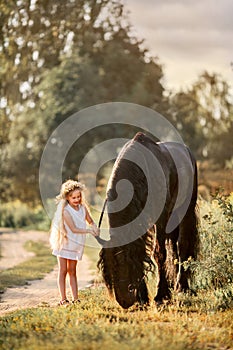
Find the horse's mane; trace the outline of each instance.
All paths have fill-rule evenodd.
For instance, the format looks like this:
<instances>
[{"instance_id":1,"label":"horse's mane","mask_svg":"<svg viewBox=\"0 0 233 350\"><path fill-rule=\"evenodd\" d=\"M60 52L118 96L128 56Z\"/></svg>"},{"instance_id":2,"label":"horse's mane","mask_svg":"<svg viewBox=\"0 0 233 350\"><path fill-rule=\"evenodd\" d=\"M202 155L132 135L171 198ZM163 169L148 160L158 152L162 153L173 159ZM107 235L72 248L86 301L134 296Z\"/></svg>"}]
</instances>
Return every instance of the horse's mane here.
<instances>
[{"instance_id":1,"label":"horse's mane","mask_svg":"<svg viewBox=\"0 0 233 350\"><path fill-rule=\"evenodd\" d=\"M110 292L112 292L114 284L114 276L119 268L116 261L115 255L120 252L125 255L124 256L126 263L133 267L133 272L138 278L142 278L146 276L148 272L154 270L154 264L151 258L151 254L153 250L155 235L155 227L153 226L145 230L143 235L138 236L135 232L128 231L127 236L130 243L122 244L123 245L117 244L113 247L109 248L102 248L100 252L100 257L98 263L98 267L101 272L106 285ZM140 168L132 162L124 158L125 153L134 147L135 139L134 139L124 147L114 166L111 177L110 190L107 195L108 201L114 200L116 195L115 190L116 183L121 179L126 179L134 184L134 195L129 205L120 212L115 211L116 213L109 214L110 235L112 241L115 240L119 242L124 239L125 233L119 233L120 239L114 234L112 234L114 227L123 226L138 216L144 207L147 195L147 187L145 184L145 176Z\"/></svg>"},{"instance_id":2,"label":"horse's mane","mask_svg":"<svg viewBox=\"0 0 233 350\"><path fill-rule=\"evenodd\" d=\"M114 285L114 276L117 271L119 267L116 262L115 255L120 252L125 255L126 263L132 266L135 273L140 279L146 277L149 271L154 271L155 266L151 258L152 252L153 252L155 233L153 227L141 237L130 243L123 246L111 248L102 248L99 255L99 260L97 265L102 274L105 283L110 293L112 293Z\"/></svg>"}]
</instances>

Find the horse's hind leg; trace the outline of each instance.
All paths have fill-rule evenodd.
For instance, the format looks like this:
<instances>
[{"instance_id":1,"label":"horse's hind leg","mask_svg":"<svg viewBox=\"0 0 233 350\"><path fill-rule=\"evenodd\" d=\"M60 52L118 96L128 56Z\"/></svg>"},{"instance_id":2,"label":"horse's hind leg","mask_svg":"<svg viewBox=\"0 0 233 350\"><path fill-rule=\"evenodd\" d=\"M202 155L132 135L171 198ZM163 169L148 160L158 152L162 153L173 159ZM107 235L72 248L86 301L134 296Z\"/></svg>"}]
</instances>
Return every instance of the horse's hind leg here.
<instances>
[{"instance_id":1,"label":"horse's hind leg","mask_svg":"<svg viewBox=\"0 0 233 350\"><path fill-rule=\"evenodd\" d=\"M157 228L157 236L155 249L154 254L154 258L157 264L158 268L159 281L158 286L157 294L155 298L153 299L157 302L161 302L164 300L162 299L170 298L170 292L166 274L166 263L165 265L166 257L166 251L164 233L161 234Z\"/></svg>"},{"instance_id":2,"label":"horse's hind leg","mask_svg":"<svg viewBox=\"0 0 233 350\"><path fill-rule=\"evenodd\" d=\"M177 245L179 234L179 226L177 226L171 233L167 234L166 243L166 251L167 255L166 264L166 274L169 285L169 287L174 288L176 284L177 277L178 271L178 266L175 262L179 260L178 259Z\"/></svg>"},{"instance_id":3,"label":"horse's hind leg","mask_svg":"<svg viewBox=\"0 0 233 350\"><path fill-rule=\"evenodd\" d=\"M188 281L190 277L190 269L185 270L183 266L183 262L188 260L189 257L196 258L197 250L198 238L197 225L197 221L195 211L195 207L191 204L185 216L179 226L178 250L179 266L177 277L176 288L174 288L178 291L188 291L189 287Z\"/></svg>"}]
</instances>

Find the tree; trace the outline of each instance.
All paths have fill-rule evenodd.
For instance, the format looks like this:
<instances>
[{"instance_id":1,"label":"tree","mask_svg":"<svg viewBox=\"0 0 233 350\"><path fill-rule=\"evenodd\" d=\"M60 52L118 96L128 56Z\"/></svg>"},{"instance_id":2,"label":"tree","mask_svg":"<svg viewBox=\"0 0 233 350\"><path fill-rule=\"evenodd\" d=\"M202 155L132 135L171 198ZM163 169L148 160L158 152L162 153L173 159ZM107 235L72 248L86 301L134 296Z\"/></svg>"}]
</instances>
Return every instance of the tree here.
<instances>
[{"instance_id":1,"label":"tree","mask_svg":"<svg viewBox=\"0 0 233 350\"><path fill-rule=\"evenodd\" d=\"M19 161L21 165L28 157L33 158L32 148L28 149L28 137L25 133L25 128L35 122L38 111L34 112L35 106L41 102L36 87L40 83L44 72L60 65L61 57L70 55L74 47L79 51L79 55L94 52L107 34L111 33L119 27L124 19L121 2L113 0L68 0L63 2L58 0L39 0L35 1L25 0L0 1L0 91L1 97L0 101L1 115L1 141L0 160L2 165L1 174L4 181L1 181L0 188L1 197L5 199L10 189L10 183L8 175ZM15 140L21 140L20 147L15 147ZM21 158L17 159L17 153L21 147ZM14 178L19 178L16 170ZM31 162L29 162L27 169L28 172ZM21 128L24 133L20 136ZM35 119L31 118L33 113ZM21 122L22 126L18 127Z\"/></svg>"},{"instance_id":2,"label":"tree","mask_svg":"<svg viewBox=\"0 0 233 350\"><path fill-rule=\"evenodd\" d=\"M38 188L37 177L41 153L49 135L60 123L72 114L85 107L95 104L112 101L125 101L143 104L147 106L157 105L163 100L163 88L160 82L163 74L162 69L155 58L146 59L146 51L141 48L141 42L130 36L130 26L125 19L120 1L68 1L59 8L60 1L45 1L39 0L32 5L25 1L17 2L18 6L25 6L14 13L10 13L12 20L7 21L13 28L4 29L12 46L15 36L22 37L21 44L17 48L21 54L16 74L18 89L22 86L23 81L30 82L28 89L26 84L19 95L13 96L11 112L12 122L6 148L8 159L5 165L5 172L11 175L12 190L17 183L18 195L23 201L28 198L35 201L38 197ZM74 169L73 164L77 164L77 152L71 152L66 165L64 176L74 176ZM99 131L93 137L88 139L94 142L104 137L106 130ZM2 87L8 104L10 92L5 82ZM87 145L87 141L83 139L81 149L85 152L91 144ZM15 58L16 48L9 60L11 69ZM36 58L30 65L28 57ZM100 14L103 9L108 9L104 16ZM7 53L2 57L8 62ZM119 128L110 132L120 133ZM14 28L14 18L16 18L16 28ZM76 22L75 18L80 18L80 22Z\"/></svg>"},{"instance_id":3,"label":"tree","mask_svg":"<svg viewBox=\"0 0 233 350\"><path fill-rule=\"evenodd\" d=\"M170 98L170 104L168 113L170 116L169 118L174 125L180 133L184 141L190 148L194 153L196 158L200 159L203 158L203 150L206 143L206 139L203 133L201 125L199 119L199 104L197 100L194 92L191 90L186 92L182 91L177 93Z\"/></svg>"},{"instance_id":4,"label":"tree","mask_svg":"<svg viewBox=\"0 0 233 350\"><path fill-rule=\"evenodd\" d=\"M179 129L184 140L194 151L196 155L199 159L208 158L222 166L224 165L225 161L231 157L232 151L232 142L230 142L230 134L232 129L233 113L233 100L229 84L218 74L211 74L204 72L187 92L182 91L171 97L170 102L171 106L170 113L172 119L175 123L176 127Z\"/></svg>"},{"instance_id":5,"label":"tree","mask_svg":"<svg viewBox=\"0 0 233 350\"><path fill-rule=\"evenodd\" d=\"M203 134L207 141L205 149L205 153L208 158L213 160L213 161L221 166L225 166L225 162L232 154L232 142L227 143L229 139L228 135L232 127L233 117L233 98L229 84L218 74L211 74L204 72L193 87L193 90L200 107L199 110L199 122L203 129Z\"/></svg>"},{"instance_id":6,"label":"tree","mask_svg":"<svg viewBox=\"0 0 233 350\"><path fill-rule=\"evenodd\" d=\"M42 72L60 64L61 56L72 51L72 47L79 48L81 55L94 51L99 42L103 41L106 34L113 32L113 27L120 26L122 19L122 6L120 1L108 0L96 1L98 0L68 0L64 2L57 0L39 0L35 1L25 0L16 1L1 2L0 32L1 42L0 48L1 74L1 94L7 101L8 105L17 103L29 98L33 91L31 88L40 82ZM101 15L104 10L105 16Z\"/></svg>"}]
</instances>

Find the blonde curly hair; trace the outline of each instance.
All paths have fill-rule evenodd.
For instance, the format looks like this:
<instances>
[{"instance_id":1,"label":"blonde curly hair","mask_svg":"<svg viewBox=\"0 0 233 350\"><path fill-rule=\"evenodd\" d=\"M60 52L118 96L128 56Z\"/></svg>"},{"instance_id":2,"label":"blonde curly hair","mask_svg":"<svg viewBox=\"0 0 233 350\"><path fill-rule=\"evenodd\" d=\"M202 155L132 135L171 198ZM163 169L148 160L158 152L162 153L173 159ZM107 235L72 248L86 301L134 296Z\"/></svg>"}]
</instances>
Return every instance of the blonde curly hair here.
<instances>
[{"instance_id":1,"label":"blonde curly hair","mask_svg":"<svg viewBox=\"0 0 233 350\"><path fill-rule=\"evenodd\" d=\"M82 193L85 189L85 185L80 182L73 180L70 179L68 180L62 184L60 192L58 196L56 196L56 198L57 202L58 202L63 199L67 199L67 196L75 190L79 190L80 191L82 195L81 198L83 197L83 193Z\"/></svg>"},{"instance_id":2,"label":"blonde curly hair","mask_svg":"<svg viewBox=\"0 0 233 350\"><path fill-rule=\"evenodd\" d=\"M67 204L67 196L76 190L79 190L81 194L81 204L86 204L85 201L84 197L83 192L85 189L85 185L80 182L73 180L70 179L63 183L61 187L60 192L58 196L56 196L57 209L54 216L50 230L50 244L53 249L60 250L62 247L65 238L66 240L67 238L67 233L66 229L64 225L64 209Z\"/></svg>"}]
</instances>

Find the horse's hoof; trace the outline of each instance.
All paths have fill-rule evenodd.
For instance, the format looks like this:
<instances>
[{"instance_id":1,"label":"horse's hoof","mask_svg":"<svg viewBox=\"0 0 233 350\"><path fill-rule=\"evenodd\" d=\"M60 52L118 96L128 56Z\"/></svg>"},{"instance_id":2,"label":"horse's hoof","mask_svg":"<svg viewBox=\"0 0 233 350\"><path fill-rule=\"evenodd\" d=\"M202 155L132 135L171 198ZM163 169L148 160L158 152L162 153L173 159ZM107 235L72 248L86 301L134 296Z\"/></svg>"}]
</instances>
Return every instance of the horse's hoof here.
<instances>
[{"instance_id":1,"label":"horse's hoof","mask_svg":"<svg viewBox=\"0 0 233 350\"><path fill-rule=\"evenodd\" d=\"M156 299L154 300L155 302L156 307L160 308L166 306L167 306L170 301L170 298L166 297L161 300L156 300Z\"/></svg>"},{"instance_id":2,"label":"horse's hoof","mask_svg":"<svg viewBox=\"0 0 233 350\"><path fill-rule=\"evenodd\" d=\"M163 300L155 300L155 303L157 307L159 307L163 305L164 305L164 304Z\"/></svg>"}]
</instances>

